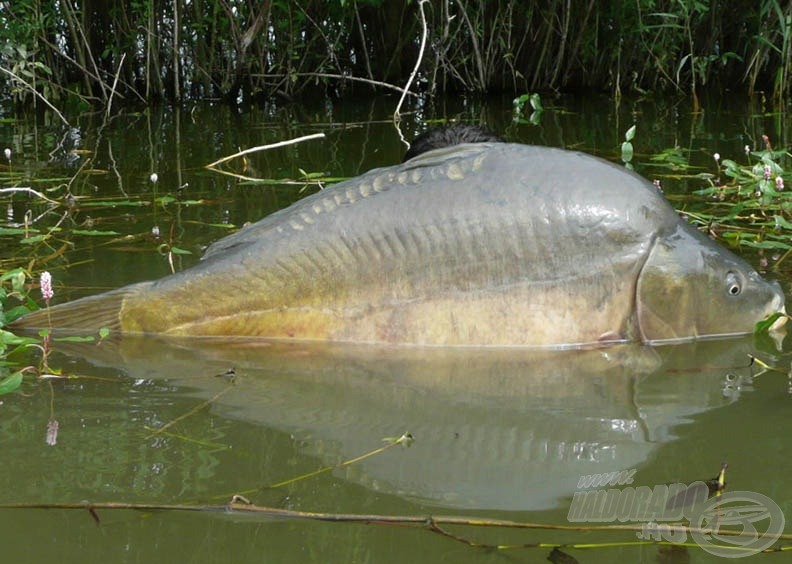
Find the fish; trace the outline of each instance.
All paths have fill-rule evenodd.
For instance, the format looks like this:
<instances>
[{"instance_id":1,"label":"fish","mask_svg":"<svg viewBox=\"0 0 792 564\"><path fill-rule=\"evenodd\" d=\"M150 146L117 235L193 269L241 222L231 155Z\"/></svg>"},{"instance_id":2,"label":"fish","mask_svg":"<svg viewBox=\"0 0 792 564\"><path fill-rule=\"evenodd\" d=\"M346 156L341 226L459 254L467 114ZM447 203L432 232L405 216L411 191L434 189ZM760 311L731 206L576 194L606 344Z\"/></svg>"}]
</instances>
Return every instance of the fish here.
<instances>
[{"instance_id":1,"label":"fish","mask_svg":"<svg viewBox=\"0 0 792 564\"><path fill-rule=\"evenodd\" d=\"M29 314L11 325L16 330L50 327L62 332L96 331L104 326L112 332L174 336L238 336L290 340L442 346L510 346L568 348L627 342L660 343L752 333L756 323L784 310L785 295L777 282L765 280L746 262L687 223L648 180L620 166L584 153L547 147L497 142L462 144L429 151L398 165L376 169L310 195L210 245L199 264L156 281L141 282Z\"/></svg>"}]
</instances>

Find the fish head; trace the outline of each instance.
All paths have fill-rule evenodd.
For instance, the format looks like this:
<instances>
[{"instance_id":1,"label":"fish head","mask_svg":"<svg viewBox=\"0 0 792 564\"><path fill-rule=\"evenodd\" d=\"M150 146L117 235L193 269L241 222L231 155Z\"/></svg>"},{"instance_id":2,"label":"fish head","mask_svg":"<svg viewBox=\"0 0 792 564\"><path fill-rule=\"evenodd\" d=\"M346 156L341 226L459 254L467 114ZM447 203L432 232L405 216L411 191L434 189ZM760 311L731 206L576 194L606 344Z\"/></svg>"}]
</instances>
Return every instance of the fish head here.
<instances>
[{"instance_id":1,"label":"fish head","mask_svg":"<svg viewBox=\"0 0 792 564\"><path fill-rule=\"evenodd\" d=\"M785 296L779 283L765 280L746 262L689 226L681 224L668 235L657 238L639 275L636 290L636 313L642 339L648 342L683 340L701 337L713 337L752 333L756 324L777 312L784 313ZM787 317L782 317L776 326L783 324Z\"/></svg>"}]
</instances>

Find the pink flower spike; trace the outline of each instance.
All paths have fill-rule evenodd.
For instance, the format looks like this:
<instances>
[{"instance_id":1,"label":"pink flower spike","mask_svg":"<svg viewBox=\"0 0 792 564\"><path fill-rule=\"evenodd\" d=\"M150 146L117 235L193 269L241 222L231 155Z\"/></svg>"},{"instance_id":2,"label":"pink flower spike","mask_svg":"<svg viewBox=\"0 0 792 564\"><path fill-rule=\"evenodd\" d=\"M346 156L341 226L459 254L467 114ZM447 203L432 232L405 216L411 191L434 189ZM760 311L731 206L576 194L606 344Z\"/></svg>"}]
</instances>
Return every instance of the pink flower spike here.
<instances>
[{"instance_id":1,"label":"pink flower spike","mask_svg":"<svg viewBox=\"0 0 792 564\"><path fill-rule=\"evenodd\" d=\"M769 181L771 177L772 171L770 165L766 164L764 166L764 180Z\"/></svg>"},{"instance_id":2,"label":"pink flower spike","mask_svg":"<svg viewBox=\"0 0 792 564\"><path fill-rule=\"evenodd\" d=\"M52 277L48 271L43 271L40 277L40 287L43 299L48 305L50 300L53 298L54 294L52 287Z\"/></svg>"},{"instance_id":3,"label":"pink flower spike","mask_svg":"<svg viewBox=\"0 0 792 564\"><path fill-rule=\"evenodd\" d=\"M776 190L780 191L784 190L784 181L782 177L781 176L777 176L775 180L776 188Z\"/></svg>"}]
</instances>

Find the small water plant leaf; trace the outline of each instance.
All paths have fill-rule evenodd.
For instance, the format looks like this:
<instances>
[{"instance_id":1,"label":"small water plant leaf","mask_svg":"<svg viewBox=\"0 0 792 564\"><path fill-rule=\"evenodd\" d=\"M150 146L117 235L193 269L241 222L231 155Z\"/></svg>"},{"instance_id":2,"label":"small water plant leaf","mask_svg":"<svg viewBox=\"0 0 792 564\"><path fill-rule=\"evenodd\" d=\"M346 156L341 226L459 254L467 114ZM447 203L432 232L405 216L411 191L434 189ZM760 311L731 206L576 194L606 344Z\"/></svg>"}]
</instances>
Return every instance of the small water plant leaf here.
<instances>
[{"instance_id":1,"label":"small water plant leaf","mask_svg":"<svg viewBox=\"0 0 792 564\"><path fill-rule=\"evenodd\" d=\"M75 229L70 232L75 235L90 236L117 236L121 233L114 231L87 230Z\"/></svg>"},{"instance_id":2,"label":"small water plant leaf","mask_svg":"<svg viewBox=\"0 0 792 564\"><path fill-rule=\"evenodd\" d=\"M83 343L92 342L96 339L93 335L81 336L74 335L72 336L60 337L53 339L58 342L79 343Z\"/></svg>"},{"instance_id":3,"label":"small water plant leaf","mask_svg":"<svg viewBox=\"0 0 792 564\"><path fill-rule=\"evenodd\" d=\"M38 243L46 239L50 235L44 234L37 235L30 237L24 238L19 241L20 244L33 244Z\"/></svg>"},{"instance_id":4,"label":"small water plant leaf","mask_svg":"<svg viewBox=\"0 0 792 564\"><path fill-rule=\"evenodd\" d=\"M1 313L3 317L2 322L4 324L8 324L25 315L31 311L30 308L23 305L19 305Z\"/></svg>"},{"instance_id":5,"label":"small water plant leaf","mask_svg":"<svg viewBox=\"0 0 792 564\"><path fill-rule=\"evenodd\" d=\"M18 274L20 272L24 273L24 270L21 268L16 268L6 272L0 276L0 283L1 283L12 278Z\"/></svg>"},{"instance_id":6,"label":"small water plant leaf","mask_svg":"<svg viewBox=\"0 0 792 564\"><path fill-rule=\"evenodd\" d=\"M635 135L637 125L634 125L628 129L625 134L625 141L629 142L632 141Z\"/></svg>"},{"instance_id":7,"label":"small water plant leaf","mask_svg":"<svg viewBox=\"0 0 792 564\"><path fill-rule=\"evenodd\" d=\"M787 315L781 312L780 312L776 312L767 318L757 323L754 328L754 334L762 334L767 333L772 325L780 318Z\"/></svg>"},{"instance_id":8,"label":"small water plant leaf","mask_svg":"<svg viewBox=\"0 0 792 564\"><path fill-rule=\"evenodd\" d=\"M740 244L748 247L760 249L776 249L787 250L792 246L788 243L778 241L767 240L761 241L750 241L752 240L741 239Z\"/></svg>"},{"instance_id":9,"label":"small water plant leaf","mask_svg":"<svg viewBox=\"0 0 792 564\"><path fill-rule=\"evenodd\" d=\"M150 205L150 202L146 201L122 200L95 200L91 201L85 201L80 203L80 206L84 208L89 207L107 207L111 208L118 207L141 207Z\"/></svg>"},{"instance_id":10,"label":"small water plant leaf","mask_svg":"<svg viewBox=\"0 0 792 564\"><path fill-rule=\"evenodd\" d=\"M34 229L30 229L26 230L23 228L18 228L0 227L0 235L23 235L30 232L39 232Z\"/></svg>"},{"instance_id":11,"label":"small water plant leaf","mask_svg":"<svg viewBox=\"0 0 792 564\"><path fill-rule=\"evenodd\" d=\"M21 295L25 292L24 284L25 286L26 275L22 269L16 269L11 272L10 281L11 279L12 292Z\"/></svg>"},{"instance_id":12,"label":"small water plant leaf","mask_svg":"<svg viewBox=\"0 0 792 564\"><path fill-rule=\"evenodd\" d=\"M181 255L191 255L192 253L191 251L177 247L170 247L170 252L174 254Z\"/></svg>"},{"instance_id":13,"label":"small water plant leaf","mask_svg":"<svg viewBox=\"0 0 792 564\"><path fill-rule=\"evenodd\" d=\"M792 230L792 222L789 221L782 216L778 215L773 215L774 220L776 229L783 229Z\"/></svg>"},{"instance_id":14,"label":"small water plant leaf","mask_svg":"<svg viewBox=\"0 0 792 564\"><path fill-rule=\"evenodd\" d=\"M0 330L0 346L15 345L34 343L39 342L35 339L30 337L21 337L14 334L8 331Z\"/></svg>"},{"instance_id":15,"label":"small water plant leaf","mask_svg":"<svg viewBox=\"0 0 792 564\"><path fill-rule=\"evenodd\" d=\"M660 152L650 157L650 160L658 166L662 166L672 170L684 170L693 168L689 163L688 159L677 146Z\"/></svg>"},{"instance_id":16,"label":"small water plant leaf","mask_svg":"<svg viewBox=\"0 0 792 564\"><path fill-rule=\"evenodd\" d=\"M531 94L523 94L513 99L513 105L515 108L515 112L520 112L525 104L525 103L529 101L531 97Z\"/></svg>"},{"instance_id":17,"label":"small water plant leaf","mask_svg":"<svg viewBox=\"0 0 792 564\"><path fill-rule=\"evenodd\" d=\"M297 168L301 175L301 179L313 180L316 179L322 179L326 177L326 173L322 172L307 172L301 168Z\"/></svg>"},{"instance_id":18,"label":"small water plant leaf","mask_svg":"<svg viewBox=\"0 0 792 564\"><path fill-rule=\"evenodd\" d=\"M730 159L723 159L721 163L723 167L723 171L725 175L731 178L744 181L748 181L751 177L742 170L736 162Z\"/></svg>"},{"instance_id":19,"label":"small water plant leaf","mask_svg":"<svg viewBox=\"0 0 792 564\"><path fill-rule=\"evenodd\" d=\"M20 370L0 380L0 395L8 394L18 389L21 384L23 380L23 374L21 370Z\"/></svg>"},{"instance_id":20,"label":"small water plant leaf","mask_svg":"<svg viewBox=\"0 0 792 564\"><path fill-rule=\"evenodd\" d=\"M621 157L624 162L627 163L631 161L633 157L634 152L632 143L625 141L621 147Z\"/></svg>"}]
</instances>

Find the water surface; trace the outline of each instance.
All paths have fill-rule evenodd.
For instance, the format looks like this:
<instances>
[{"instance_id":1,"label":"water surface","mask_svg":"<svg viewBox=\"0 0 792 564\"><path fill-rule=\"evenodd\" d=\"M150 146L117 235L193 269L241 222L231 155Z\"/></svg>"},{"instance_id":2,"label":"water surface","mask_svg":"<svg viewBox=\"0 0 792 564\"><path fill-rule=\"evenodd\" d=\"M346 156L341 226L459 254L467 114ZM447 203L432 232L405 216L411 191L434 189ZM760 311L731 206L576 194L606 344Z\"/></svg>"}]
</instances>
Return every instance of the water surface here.
<instances>
[{"instance_id":1,"label":"water surface","mask_svg":"<svg viewBox=\"0 0 792 564\"><path fill-rule=\"evenodd\" d=\"M727 461L729 489L763 492L791 516L792 485L786 467L789 351L766 339L749 338L663 347L621 346L601 350L543 353L509 350L454 350L133 339L81 345L56 343L49 364L73 379L26 382L20 393L0 398L0 439L3 455L0 503L110 502L223 505L240 492L259 505L306 511L406 515L457 515L564 524L580 475L634 469L634 486L709 479ZM0 237L2 267L45 264L55 277L57 301L160 276L191 265L210 242L319 188L316 184L256 184L206 170L202 166L235 151L321 131L327 138L254 155L226 167L229 172L255 178L298 179L315 172L330 177L348 177L400 161L405 149L388 118L394 98L258 108L235 112L215 106L119 115L104 124L100 116L74 116L72 129L24 120L0 125L3 143L13 149L12 168L26 175L17 183L71 193L75 204L68 214L18 194L8 208L8 225L17 225L29 210L40 230L60 222L61 231L43 242L22 244L18 235ZM391 526L342 524L233 515L222 513L99 511L100 525L84 510L0 510L0 536L8 562L260 561L546 561L547 548L501 552L476 549L425 530ZM671 195L702 187L693 180L676 180L649 158L665 148L678 147L703 171L711 165L713 151L735 159L767 133L779 147L788 138L782 121L747 104L711 102L705 114L691 116L682 102L624 102L618 107L603 99L549 101L537 125L515 122L510 102L447 102L416 109L401 125L408 138L425 127L425 121L444 116L488 124L510 140L573 148L617 160L625 129L638 122L634 168L649 178L659 177ZM601 536L573 532L454 528L454 533L490 544L636 541L635 533ZM582 562L657 561L658 547L568 551ZM415 439L409 448L396 447L342 467L338 464L375 450L408 431ZM780 369L752 378L761 370L749 366L749 353ZM334 470L278 487L270 486L324 467ZM56 445L46 444L48 421L58 421ZM710 561L705 551L690 549L691 562ZM60 176L63 183L39 183ZM745 256L758 266L758 255Z\"/></svg>"}]
</instances>

